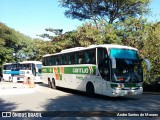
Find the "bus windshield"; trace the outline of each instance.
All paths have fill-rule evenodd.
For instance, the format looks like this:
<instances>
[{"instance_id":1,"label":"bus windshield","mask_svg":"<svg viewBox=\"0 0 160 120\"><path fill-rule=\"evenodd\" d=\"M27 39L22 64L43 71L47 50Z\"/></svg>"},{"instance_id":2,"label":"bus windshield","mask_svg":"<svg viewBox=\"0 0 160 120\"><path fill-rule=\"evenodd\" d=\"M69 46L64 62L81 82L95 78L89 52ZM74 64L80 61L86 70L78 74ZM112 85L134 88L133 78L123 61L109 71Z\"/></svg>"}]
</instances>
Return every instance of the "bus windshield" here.
<instances>
[{"instance_id":1,"label":"bus windshield","mask_svg":"<svg viewBox=\"0 0 160 120\"><path fill-rule=\"evenodd\" d=\"M123 49L114 48L110 49L110 56L115 58L124 59L128 59L137 60L138 58L137 53L138 52L134 50L124 49Z\"/></svg>"},{"instance_id":2,"label":"bus windshield","mask_svg":"<svg viewBox=\"0 0 160 120\"><path fill-rule=\"evenodd\" d=\"M114 69L112 69L112 77L111 81L114 82L118 82L127 83L125 82L135 83L142 82L143 80L142 75L143 77L142 72L142 70L141 63L138 56L137 51L128 49L123 49L114 48L110 49L110 56L115 58L116 60L116 68Z\"/></svg>"},{"instance_id":3,"label":"bus windshield","mask_svg":"<svg viewBox=\"0 0 160 120\"><path fill-rule=\"evenodd\" d=\"M36 64L36 66L39 70L40 69L42 68L42 64Z\"/></svg>"}]
</instances>

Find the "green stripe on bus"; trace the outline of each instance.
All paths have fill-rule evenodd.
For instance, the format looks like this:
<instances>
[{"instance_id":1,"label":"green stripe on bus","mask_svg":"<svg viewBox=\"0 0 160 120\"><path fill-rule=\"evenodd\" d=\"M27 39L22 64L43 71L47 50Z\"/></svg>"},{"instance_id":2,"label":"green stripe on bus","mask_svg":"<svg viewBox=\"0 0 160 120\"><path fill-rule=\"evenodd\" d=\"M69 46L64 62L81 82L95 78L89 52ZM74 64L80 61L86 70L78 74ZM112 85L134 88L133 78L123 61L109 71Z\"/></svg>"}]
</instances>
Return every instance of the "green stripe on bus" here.
<instances>
[{"instance_id":1,"label":"green stripe on bus","mask_svg":"<svg viewBox=\"0 0 160 120\"><path fill-rule=\"evenodd\" d=\"M53 68L49 67L51 68L42 68L42 73L53 73Z\"/></svg>"},{"instance_id":2,"label":"green stripe on bus","mask_svg":"<svg viewBox=\"0 0 160 120\"><path fill-rule=\"evenodd\" d=\"M46 68L42 68L42 73L53 73L53 70L53 69L57 71L54 71L55 72L58 74L90 74L95 75L96 73L96 66L82 66L80 67L56 67L50 68L52 67Z\"/></svg>"},{"instance_id":3,"label":"green stripe on bus","mask_svg":"<svg viewBox=\"0 0 160 120\"><path fill-rule=\"evenodd\" d=\"M62 79L62 74L59 74L60 78L61 81Z\"/></svg>"},{"instance_id":4,"label":"green stripe on bus","mask_svg":"<svg viewBox=\"0 0 160 120\"><path fill-rule=\"evenodd\" d=\"M65 67L64 69L64 73L67 74L91 74L95 75L96 73L96 66L86 67L88 66L84 66L82 67Z\"/></svg>"},{"instance_id":5,"label":"green stripe on bus","mask_svg":"<svg viewBox=\"0 0 160 120\"><path fill-rule=\"evenodd\" d=\"M119 86L116 84L111 84L111 86L112 88L117 87Z\"/></svg>"}]
</instances>

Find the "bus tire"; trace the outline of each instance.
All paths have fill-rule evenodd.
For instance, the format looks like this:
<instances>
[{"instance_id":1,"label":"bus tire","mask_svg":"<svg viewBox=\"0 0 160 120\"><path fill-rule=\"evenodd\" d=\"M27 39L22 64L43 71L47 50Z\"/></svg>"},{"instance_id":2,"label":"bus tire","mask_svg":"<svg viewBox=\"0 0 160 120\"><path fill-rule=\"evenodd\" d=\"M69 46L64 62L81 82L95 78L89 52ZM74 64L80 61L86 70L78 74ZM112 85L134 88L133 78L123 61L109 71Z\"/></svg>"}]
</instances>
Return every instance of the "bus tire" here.
<instances>
[{"instance_id":1,"label":"bus tire","mask_svg":"<svg viewBox=\"0 0 160 120\"><path fill-rule=\"evenodd\" d=\"M51 88L51 82L49 77L48 80L48 87Z\"/></svg>"},{"instance_id":2,"label":"bus tire","mask_svg":"<svg viewBox=\"0 0 160 120\"><path fill-rule=\"evenodd\" d=\"M90 82L88 82L86 86L86 91L88 96L93 97L94 97L95 93L93 84Z\"/></svg>"},{"instance_id":3,"label":"bus tire","mask_svg":"<svg viewBox=\"0 0 160 120\"><path fill-rule=\"evenodd\" d=\"M51 87L52 89L56 89L55 79L53 78L51 82Z\"/></svg>"}]
</instances>

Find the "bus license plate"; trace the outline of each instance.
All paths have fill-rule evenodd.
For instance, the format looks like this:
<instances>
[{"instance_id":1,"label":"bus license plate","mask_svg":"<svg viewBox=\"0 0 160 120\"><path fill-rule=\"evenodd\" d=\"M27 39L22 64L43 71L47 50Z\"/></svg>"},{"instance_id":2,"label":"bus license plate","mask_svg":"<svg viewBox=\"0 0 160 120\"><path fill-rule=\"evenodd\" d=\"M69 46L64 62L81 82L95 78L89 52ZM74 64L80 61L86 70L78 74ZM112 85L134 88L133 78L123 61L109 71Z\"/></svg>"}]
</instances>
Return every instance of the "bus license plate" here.
<instances>
[{"instance_id":1,"label":"bus license plate","mask_svg":"<svg viewBox=\"0 0 160 120\"><path fill-rule=\"evenodd\" d=\"M133 93L132 92L128 92L128 95L133 95Z\"/></svg>"}]
</instances>

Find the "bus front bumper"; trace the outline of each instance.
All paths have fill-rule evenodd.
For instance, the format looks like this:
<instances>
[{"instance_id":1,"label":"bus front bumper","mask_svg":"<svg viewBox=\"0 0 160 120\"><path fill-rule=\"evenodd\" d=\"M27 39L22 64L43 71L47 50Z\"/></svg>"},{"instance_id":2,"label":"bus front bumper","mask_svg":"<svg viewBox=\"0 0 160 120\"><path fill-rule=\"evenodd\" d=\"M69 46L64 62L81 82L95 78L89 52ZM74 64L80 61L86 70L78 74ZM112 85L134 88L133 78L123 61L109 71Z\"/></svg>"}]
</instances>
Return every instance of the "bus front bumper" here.
<instances>
[{"instance_id":1,"label":"bus front bumper","mask_svg":"<svg viewBox=\"0 0 160 120\"><path fill-rule=\"evenodd\" d=\"M112 95L115 96L125 96L138 95L143 93L143 88L141 88L134 90L135 89L130 89L124 90L120 89L122 90L114 89L112 91Z\"/></svg>"}]
</instances>

